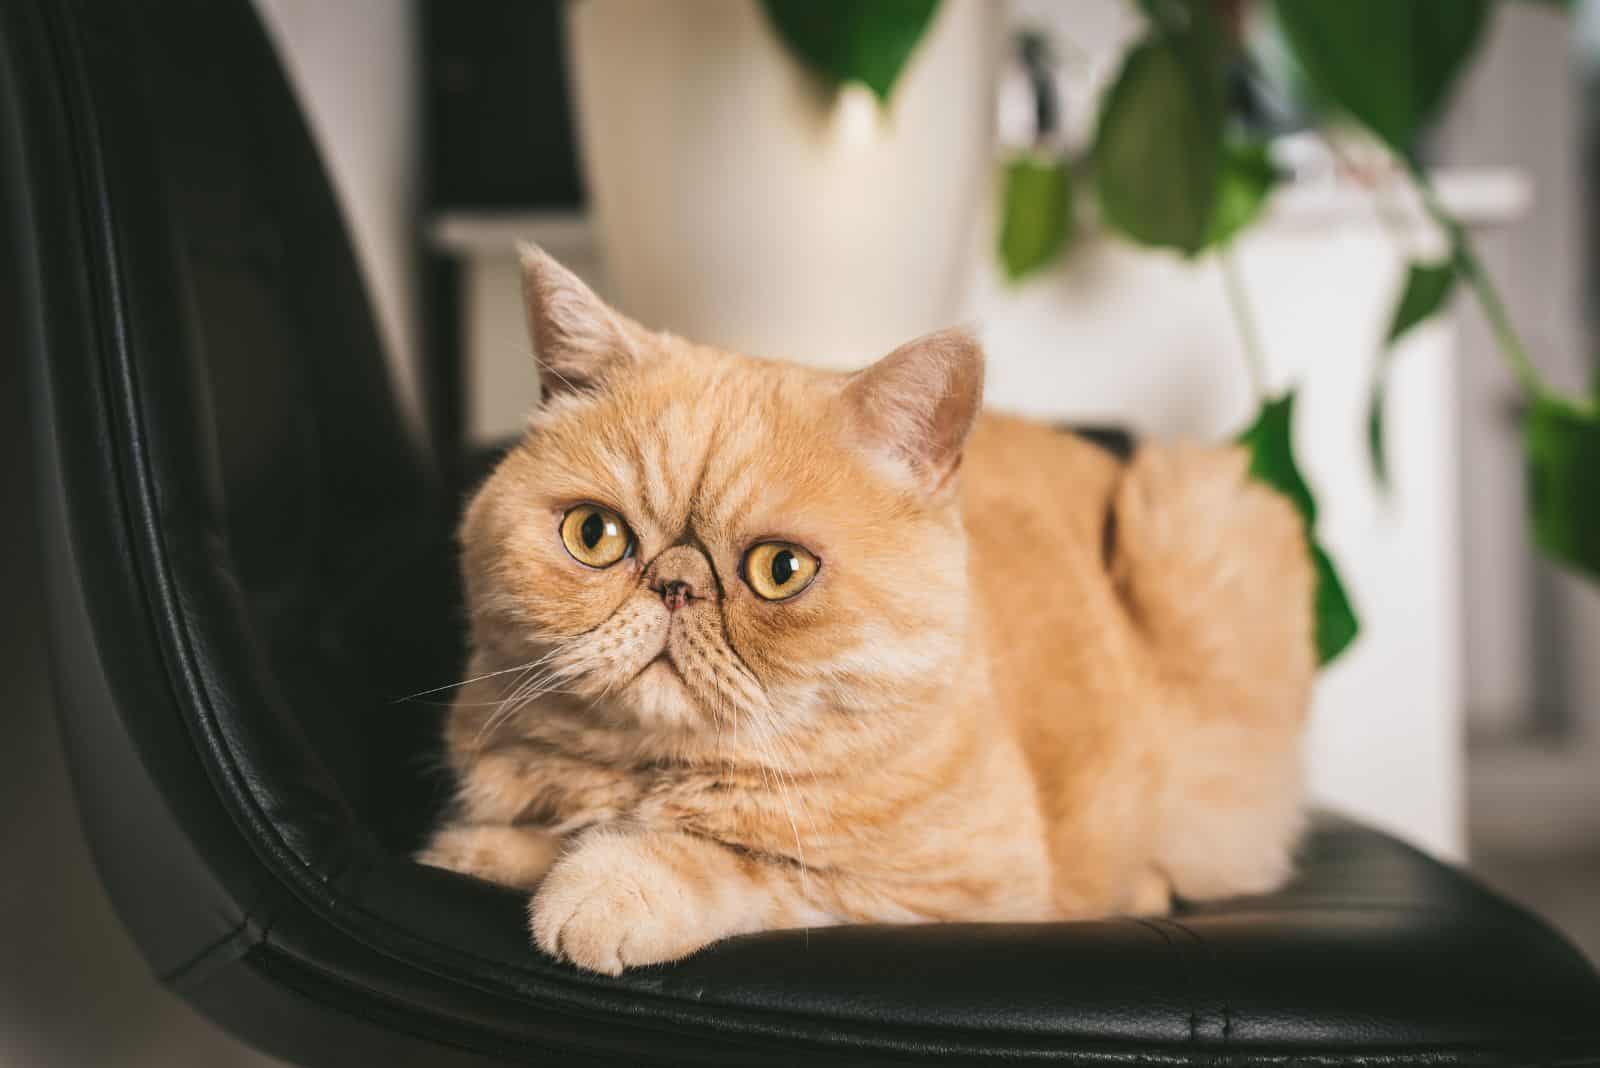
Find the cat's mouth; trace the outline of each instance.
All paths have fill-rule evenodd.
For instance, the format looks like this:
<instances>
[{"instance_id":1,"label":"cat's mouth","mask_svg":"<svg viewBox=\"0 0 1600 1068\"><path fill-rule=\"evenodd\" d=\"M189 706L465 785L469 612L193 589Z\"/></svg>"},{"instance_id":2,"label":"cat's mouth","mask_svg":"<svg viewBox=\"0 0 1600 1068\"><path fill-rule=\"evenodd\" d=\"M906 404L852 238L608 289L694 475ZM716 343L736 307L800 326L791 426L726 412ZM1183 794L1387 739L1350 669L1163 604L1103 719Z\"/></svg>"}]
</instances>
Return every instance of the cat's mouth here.
<instances>
[{"instance_id":1,"label":"cat's mouth","mask_svg":"<svg viewBox=\"0 0 1600 1068\"><path fill-rule=\"evenodd\" d=\"M647 672L654 670L667 672L682 681L684 677L668 651L664 649L645 664L639 673L641 677Z\"/></svg>"},{"instance_id":2,"label":"cat's mouth","mask_svg":"<svg viewBox=\"0 0 1600 1068\"><path fill-rule=\"evenodd\" d=\"M607 648L596 648L591 675L586 676L582 687L618 702L646 724L681 728L712 727L735 715L762 715L769 704L758 680L726 640L715 602L695 601L670 614L664 610L660 599L640 597L633 614L620 614Z\"/></svg>"}]
</instances>

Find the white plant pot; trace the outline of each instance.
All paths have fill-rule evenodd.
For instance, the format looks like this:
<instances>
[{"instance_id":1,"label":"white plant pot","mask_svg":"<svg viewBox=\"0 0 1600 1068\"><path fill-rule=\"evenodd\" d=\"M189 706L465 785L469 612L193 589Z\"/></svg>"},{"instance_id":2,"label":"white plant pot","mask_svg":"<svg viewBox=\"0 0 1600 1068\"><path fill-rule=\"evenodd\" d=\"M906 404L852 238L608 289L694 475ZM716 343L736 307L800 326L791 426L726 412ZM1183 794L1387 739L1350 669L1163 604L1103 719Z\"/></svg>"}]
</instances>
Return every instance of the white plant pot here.
<instances>
[{"instance_id":1,"label":"white plant pot","mask_svg":"<svg viewBox=\"0 0 1600 1068\"><path fill-rule=\"evenodd\" d=\"M994 94L1007 5L987 0L945 0L882 111L863 86L832 92L786 51L755 0L583 0L569 5L569 39L579 140L609 297L643 324L744 351L852 368L919 333L950 324L961 317L981 200L989 194L993 152Z\"/></svg>"}]
</instances>

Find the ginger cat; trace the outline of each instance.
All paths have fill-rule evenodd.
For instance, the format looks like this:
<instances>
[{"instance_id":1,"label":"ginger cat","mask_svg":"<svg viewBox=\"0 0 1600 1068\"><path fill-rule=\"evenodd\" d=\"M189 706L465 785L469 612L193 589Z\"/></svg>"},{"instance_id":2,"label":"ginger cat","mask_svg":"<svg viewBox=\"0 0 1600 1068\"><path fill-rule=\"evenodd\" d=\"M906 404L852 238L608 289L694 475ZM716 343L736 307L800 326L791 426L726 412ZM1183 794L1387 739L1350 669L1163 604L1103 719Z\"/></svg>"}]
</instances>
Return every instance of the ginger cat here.
<instances>
[{"instance_id":1,"label":"ginger cat","mask_svg":"<svg viewBox=\"0 0 1600 1068\"><path fill-rule=\"evenodd\" d=\"M1049 427L980 412L984 356L970 335L950 330L912 341L863 371L847 376L736 355L648 331L605 306L583 283L538 249L523 248L526 299L546 392L527 433L472 500L460 532L474 652L445 734L458 802L419 860L532 892L531 933L542 950L599 973L674 959L739 932L856 922L1029 921L1165 912L1172 901L1268 891L1286 880L1301 819L1300 741L1314 672L1312 574L1302 523L1285 499L1248 479L1246 457L1235 448L1143 447L1129 463Z\"/></svg>"}]
</instances>

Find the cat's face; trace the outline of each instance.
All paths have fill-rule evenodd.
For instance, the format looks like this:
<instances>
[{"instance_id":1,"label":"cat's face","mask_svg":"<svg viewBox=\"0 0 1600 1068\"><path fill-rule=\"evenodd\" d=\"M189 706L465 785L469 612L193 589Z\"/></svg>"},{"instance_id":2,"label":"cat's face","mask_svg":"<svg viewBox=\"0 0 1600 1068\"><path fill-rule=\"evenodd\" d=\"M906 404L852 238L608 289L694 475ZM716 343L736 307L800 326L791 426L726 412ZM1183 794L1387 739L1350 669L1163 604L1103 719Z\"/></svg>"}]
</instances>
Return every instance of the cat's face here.
<instances>
[{"instance_id":1,"label":"cat's face","mask_svg":"<svg viewBox=\"0 0 1600 1068\"><path fill-rule=\"evenodd\" d=\"M960 656L967 611L965 542L952 484L960 445L977 406L982 360L965 336L939 335L899 351L867 372L848 377L732 355L642 330L605 309L579 282L540 252L525 255L532 328L546 367L547 396L524 438L475 497L461 531L474 641L500 667L542 661L527 680L593 702L595 715L662 731L745 732L768 737L825 722L826 716L886 710L939 683Z\"/></svg>"}]
</instances>

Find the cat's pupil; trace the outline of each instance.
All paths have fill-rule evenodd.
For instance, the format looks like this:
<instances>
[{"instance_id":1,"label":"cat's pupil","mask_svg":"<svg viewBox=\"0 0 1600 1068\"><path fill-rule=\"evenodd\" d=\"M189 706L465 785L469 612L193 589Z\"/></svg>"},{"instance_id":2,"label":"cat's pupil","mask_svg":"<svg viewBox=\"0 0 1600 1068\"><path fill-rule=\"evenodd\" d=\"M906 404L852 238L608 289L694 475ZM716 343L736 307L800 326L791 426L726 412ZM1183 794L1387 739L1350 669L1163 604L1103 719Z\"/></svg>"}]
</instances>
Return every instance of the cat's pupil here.
<instances>
[{"instance_id":1,"label":"cat's pupil","mask_svg":"<svg viewBox=\"0 0 1600 1068\"><path fill-rule=\"evenodd\" d=\"M798 562L794 554L788 550L782 550L773 557L770 570L774 583L781 586L787 582L798 569Z\"/></svg>"},{"instance_id":2,"label":"cat's pupil","mask_svg":"<svg viewBox=\"0 0 1600 1068\"><path fill-rule=\"evenodd\" d=\"M591 513L583 522L580 533L585 547L592 550L596 547L606 532L606 522L599 513Z\"/></svg>"}]
</instances>

